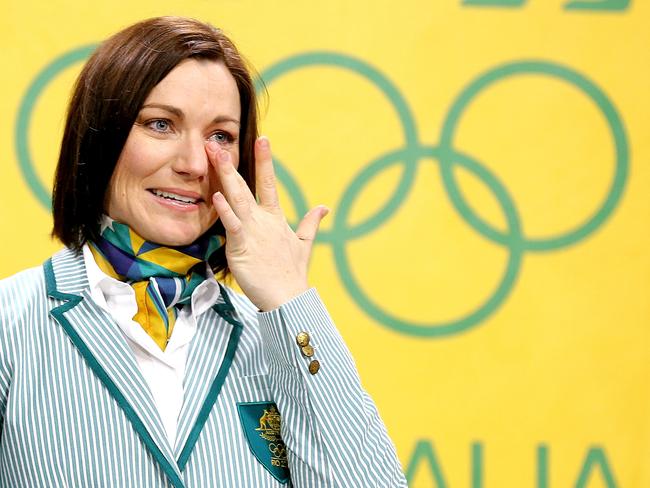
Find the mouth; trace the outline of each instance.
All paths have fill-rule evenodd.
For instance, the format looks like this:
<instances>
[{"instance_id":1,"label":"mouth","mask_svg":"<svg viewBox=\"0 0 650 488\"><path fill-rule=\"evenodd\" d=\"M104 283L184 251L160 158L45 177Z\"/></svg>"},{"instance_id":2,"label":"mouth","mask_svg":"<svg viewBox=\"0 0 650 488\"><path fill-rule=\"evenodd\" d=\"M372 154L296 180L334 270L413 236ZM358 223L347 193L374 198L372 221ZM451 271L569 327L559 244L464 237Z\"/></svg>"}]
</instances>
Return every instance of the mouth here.
<instances>
[{"instance_id":1,"label":"mouth","mask_svg":"<svg viewBox=\"0 0 650 488\"><path fill-rule=\"evenodd\" d=\"M175 191L169 191L157 189L148 189L148 191L157 197L164 199L170 202L181 204L190 205L196 205L204 201L201 197L196 194L192 192L187 192L183 191L182 194L177 190Z\"/></svg>"}]
</instances>

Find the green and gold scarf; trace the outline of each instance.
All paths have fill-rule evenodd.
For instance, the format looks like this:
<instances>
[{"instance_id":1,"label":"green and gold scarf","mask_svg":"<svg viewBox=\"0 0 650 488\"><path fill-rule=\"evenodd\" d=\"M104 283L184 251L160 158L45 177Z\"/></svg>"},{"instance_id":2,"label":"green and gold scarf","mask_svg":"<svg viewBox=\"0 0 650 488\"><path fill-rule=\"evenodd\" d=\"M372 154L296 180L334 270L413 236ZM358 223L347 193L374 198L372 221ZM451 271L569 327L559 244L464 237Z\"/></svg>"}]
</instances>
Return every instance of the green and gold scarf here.
<instances>
[{"instance_id":1,"label":"green and gold scarf","mask_svg":"<svg viewBox=\"0 0 650 488\"><path fill-rule=\"evenodd\" d=\"M206 263L212 254L223 245L224 240L218 236L203 236L190 245L178 247L167 247L144 240L126 225L105 217L100 238L96 241L89 243L89 247L100 269L108 275L128 284L134 289L138 308L137 314L133 317L153 339L163 352L171 336L178 312L177 306L190 303L191 296L196 287L206 279Z\"/></svg>"}]
</instances>

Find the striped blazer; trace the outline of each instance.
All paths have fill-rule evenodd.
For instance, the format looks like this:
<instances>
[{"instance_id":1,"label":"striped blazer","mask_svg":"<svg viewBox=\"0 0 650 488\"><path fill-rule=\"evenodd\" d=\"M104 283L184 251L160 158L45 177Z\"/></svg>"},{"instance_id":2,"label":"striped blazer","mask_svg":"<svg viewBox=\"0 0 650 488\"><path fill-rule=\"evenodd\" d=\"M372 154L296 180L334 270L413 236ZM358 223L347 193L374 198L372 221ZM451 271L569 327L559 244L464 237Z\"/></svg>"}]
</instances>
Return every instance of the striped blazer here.
<instances>
[{"instance_id":1,"label":"striped blazer","mask_svg":"<svg viewBox=\"0 0 650 488\"><path fill-rule=\"evenodd\" d=\"M110 488L205 487L398 487L407 486L392 444L373 402L361 387L354 362L314 289L271 312L259 313L247 299L222 286L219 301L198 318L197 331L190 345L186 368L184 400L179 418L176 445L170 446L153 399L122 332L106 312L91 300L82 256L66 249L56 254L41 267L24 271L0 282L0 487ZM313 358L305 357L296 341L297 333L306 331L315 350ZM309 363L316 358L322 367L316 374L310 374Z\"/></svg>"}]
</instances>

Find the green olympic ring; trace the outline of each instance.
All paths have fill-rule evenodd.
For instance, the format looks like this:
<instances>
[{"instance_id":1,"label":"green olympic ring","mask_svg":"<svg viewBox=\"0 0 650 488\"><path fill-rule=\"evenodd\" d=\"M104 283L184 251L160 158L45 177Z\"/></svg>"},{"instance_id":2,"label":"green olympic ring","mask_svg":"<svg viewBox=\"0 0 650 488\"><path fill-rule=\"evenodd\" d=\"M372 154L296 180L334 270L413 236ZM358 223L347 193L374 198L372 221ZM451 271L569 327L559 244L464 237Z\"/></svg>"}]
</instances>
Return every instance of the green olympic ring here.
<instances>
[{"instance_id":1,"label":"green olympic ring","mask_svg":"<svg viewBox=\"0 0 650 488\"><path fill-rule=\"evenodd\" d=\"M522 254L521 246L513 245L509 247L509 255L506 269L496 290L485 302L465 316L446 323L427 324L417 325L389 314L363 292L352 272L343 241L332 242L335 262L345 285L353 299L371 316L380 323L384 324L401 333L413 336L429 337L451 335L464 331L484 320L499 307L512 288L521 264ZM468 156L458 153L453 155L453 161L470 171L489 186L493 191L504 213L514 242L521 230L520 221L511 198L496 177ZM409 149L403 149L386 154L364 168L344 193L335 222L335 228L345 222L362 181L367 181L379 172L392 165L404 160ZM435 147L421 146L411 155L418 158L435 157L442 159L442 151Z\"/></svg>"},{"instance_id":2,"label":"green olympic ring","mask_svg":"<svg viewBox=\"0 0 650 488\"><path fill-rule=\"evenodd\" d=\"M566 67L542 61L525 61L503 65L491 70L478 78L467 86L452 105L443 124L440 146L444 148L453 148L453 136L463 112L479 92L496 82L510 76L522 74L536 74L558 78L571 84L590 97L603 114L610 129L615 143L616 167L613 181L603 204L583 223L559 236L541 239L522 238L525 249L532 251L544 251L555 250L578 242L598 228L612 212L620 199L627 179L629 152L624 128L616 109L602 90L589 80L575 71ZM447 192L458 196L451 201L459 212L472 227L483 236L501 245L507 245L508 236L503 235L483 220L463 201L451 172L451 165L443 158L442 165Z\"/></svg>"},{"instance_id":3,"label":"green olympic ring","mask_svg":"<svg viewBox=\"0 0 650 488\"><path fill-rule=\"evenodd\" d=\"M21 102L16 122L15 141L20 170L28 186L32 191L39 202L47 208L50 208L50 193L39 179L35 171L29 148L28 139L30 122L36 102L44 89L51 80L63 70L76 63L85 60L95 49L97 45L88 45L73 50L55 59L40 72L28 88Z\"/></svg>"},{"instance_id":4,"label":"green olympic ring","mask_svg":"<svg viewBox=\"0 0 650 488\"><path fill-rule=\"evenodd\" d=\"M342 194L331 231L319 233L317 242L331 244L336 265L345 287L356 302L366 313L381 324L403 334L422 337L441 337L463 332L483 321L498 309L515 285L524 251L549 251L575 244L593 232L605 222L617 205L623 193L628 172L629 152L624 126L615 107L600 88L573 69L546 61L519 61L496 67L481 75L465 88L451 106L443 124L439 146L424 145L418 140L417 129L408 104L393 83L377 69L362 61L347 55L329 52L314 52L300 54L280 61L264 71L256 84L258 91L263 87L262 79L267 84L290 72L310 66L333 66L351 71L373 83L391 103L402 125L404 141L403 148L387 152L359 171ZM464 110L483 89L504 78L521 74L536 74L554 77L573 85L589 97L603 113L612 133L616 150L616 169L612 184L605 201L588 220L562 235L543 239L531 239L524 236L514 201L496 176L468 155L453 148L453 136ZM506 268L496 289L484 302L464 316L444 323L417 323L406 321L387 312L365 294L352 272L345 247L346 242L370 233L389 219L402 204L415 180L419 161L424 158L437 158L444 187L454 207L469 225L487 239L508 248L509 254ZM95 46L87 46L70 52L56 59L41 72L29 88L21 104L16 126L16 144L22 174L39 201L49 206L48 192L36 177L27 144L29 124L35 102L45 86L59 71L87 57ZM479 217L464 200L453 176L453 165L458 165L474 174L493 192L506 218L507 231L499 231ZM355 199L366 183L383 170L399 163L404 165L403 174L395 192L377 212L354 226L349 226L347 221ZM277 178L288 191L298 216L306 213L309 206L297 182L285 166L275 159Z\"/></svg>"}]
</instances>

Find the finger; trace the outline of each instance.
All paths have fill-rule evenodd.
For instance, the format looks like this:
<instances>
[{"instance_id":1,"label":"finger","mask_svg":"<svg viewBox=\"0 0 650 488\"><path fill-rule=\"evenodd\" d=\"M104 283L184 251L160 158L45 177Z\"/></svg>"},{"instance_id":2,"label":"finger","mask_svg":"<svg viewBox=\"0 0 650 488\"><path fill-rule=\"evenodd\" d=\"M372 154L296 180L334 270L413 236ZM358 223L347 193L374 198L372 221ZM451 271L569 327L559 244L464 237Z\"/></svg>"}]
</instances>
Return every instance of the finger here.
<instances>
[{"instance_id":1,"label":"finger","mask_svg":"<svg viewBox=\"0 0 650 488\"><path fill-rule=\"evenodd\" d=\"M217 192L212 197L214 206L225 229L228 235L235 237L240 234L242 227L241 221L233 211L223 194L221 192Z\"/></svg>"},{"instance_id":2,"label":"finger","mask_svg":"<svg viewBox=\"0 0 650 488\"><path fill-rule=\"evenodd\" d=\"M267 137L262 136L255 143L256 184L256 186L260 205L267 208L279 208L279 201L276 184L276 179L273 164L270 143Z\"/></svg>"},{"instance_id":3,"label":"finger","mask_svg":"<svg viewBox=\"0 0 650 488\"><path fill-rule=\"evenodd\" d=\"M240 218L244 218L251 212L251 206L256 203L254 197L238 172L232 163L231 155L226 151L222 150L217 143L211 141L205 146L211 162L215 168L219 177L223 195L229 204L232 211Z\"/></svg>"},{"instance_id":4,"label":"finger","mask_svg":"<svg viewBox=\"0 0 650 488\"><path fill-rule=\"evenodd\" d=\"M304 217L298 226L296 234L300 240L307 241L314 241L320 224L323 218L329 213L329 209L322 205L309 211Z\"/></svg>"}]
</instances>

